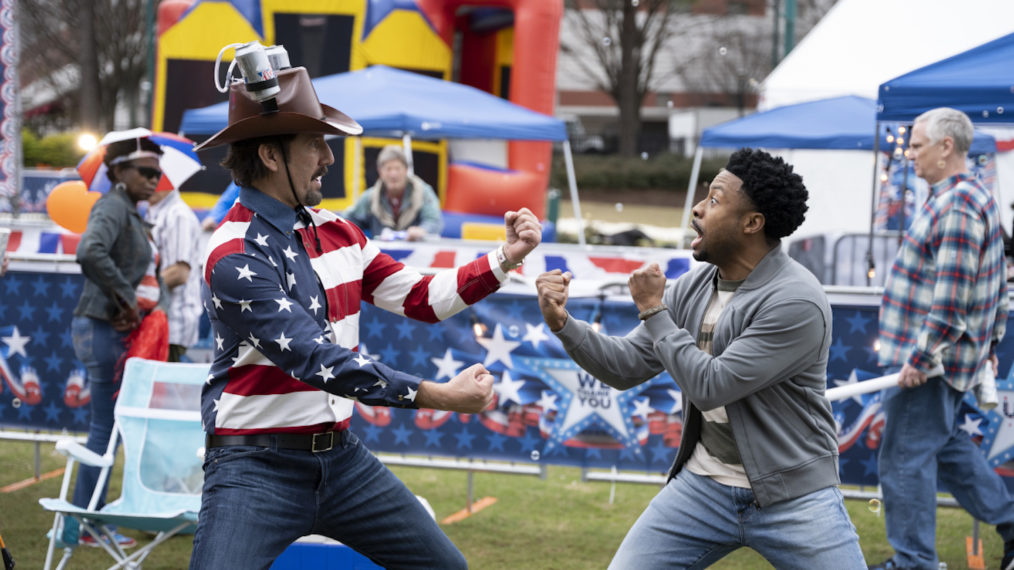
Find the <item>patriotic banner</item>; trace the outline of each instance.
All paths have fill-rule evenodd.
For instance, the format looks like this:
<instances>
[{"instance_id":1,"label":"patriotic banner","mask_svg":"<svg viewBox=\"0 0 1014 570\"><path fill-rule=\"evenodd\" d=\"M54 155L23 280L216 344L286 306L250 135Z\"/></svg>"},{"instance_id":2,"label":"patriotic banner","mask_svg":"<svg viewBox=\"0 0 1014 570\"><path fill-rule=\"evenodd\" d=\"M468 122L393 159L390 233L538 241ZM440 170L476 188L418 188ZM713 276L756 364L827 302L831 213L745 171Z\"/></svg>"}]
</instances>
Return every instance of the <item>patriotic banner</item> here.
<instances>
[{"instance_id":1,"label":"patriotic banner","mask_svg":"<svg viewBox=\"0 0 1014 570\"><path fill-rule=\"evenodd\" d=\"M19 41L15 14L16 0L0 0L0 210L17 211L21 161L20 124L21 126L17 69L19 49Z\"/></svg>"},{"instance_id":2,"label":"patriotic banner","mask_svg":"<svg viewBox=\"0 0 1014 570\"><path fill-rule=\"evenodd\" d=\"M351 426L373 451L511 461L522 464L547 463L661 473L667 470L675 455L683 427L679 388L667 373L622 393L605 385L574 365L542 320L535 295L523 287L509 287L448 320L434 325L409 320L363 304L360 350L392 366L436 381L445 381L472 363L481 362L495 375L495 406L480 415L426 410L402 410L358 405ZM83 280L80 274L12 270L0 280L0 427L34 429L87 431L90 396L82 365L74 357L69 327ZM829 388L880 376L873 347L876 337L879 296L871 292L846 298L831 294L834 322L828 374ZM839 430L842 480L849 484L877 484L877 455L884 420L877 393L832 403ZM1007 337L999 347L1002 375L998 382L1000 406L984 414L975 409L972 399L961 425L1003 475L1014 475L1010 467L1014 454L1014 339ZM591 295L572 298L567 307L575 317L592 322L607 334L622 335L638 324L635 305L622 295ZM211 345L206 322L200 345L192 353L198 356Z\"/></svg>"}]
</instances>

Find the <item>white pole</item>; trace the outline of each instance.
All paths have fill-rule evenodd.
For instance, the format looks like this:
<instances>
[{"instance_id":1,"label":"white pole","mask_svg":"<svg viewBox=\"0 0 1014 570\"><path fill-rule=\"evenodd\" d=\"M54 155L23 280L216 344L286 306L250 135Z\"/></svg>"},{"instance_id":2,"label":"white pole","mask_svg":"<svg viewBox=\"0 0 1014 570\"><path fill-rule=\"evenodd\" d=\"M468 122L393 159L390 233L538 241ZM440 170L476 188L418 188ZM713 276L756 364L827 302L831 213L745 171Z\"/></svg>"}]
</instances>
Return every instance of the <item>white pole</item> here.
<instances>
[{"instance_id":1,"label":"white pole","mask_svg":"<svg viewBox=\"0 0 1014 570\"><path fill-rule=\"evenodd\" d=\"M689 228L690 218L694 204L695 192L700 172L700 168L702 161L703 149L699 144L696 150L686 197L680 226L681 230Z\"/></svg>"},{"instance_id":2,"label":"white pole","mask_svg":"<svg viewBox=\"0 0 1014 570\"><path fill-rule=\"evenodd\" d=\"M408 173L410 176L414 175L414 162L412 153L411 140L411 135L406 133L402 136L402 141L404 153L408 162L407 166L408 168Z\"/></svg>"},{"instance_id":3,"label":"white pole","mask_svg":"<svg viewBox=\"0 0 1014 570\"><path fill-rule=\"evenodd\" d=\"M572 155L571 148L568 140L563 140L563 148L570 196L574 213L577 223L577 237L579 245L585 246L586 244L583 219L581 214Z\"/></svg>"},{"instance_id":4,"label":"white pole","mask_svg":"<svg viewBox=\"0 0 1014 570\"><path fill-rule=\"evenodd\" d=\"M898 385L898 373L892 374L860 382L840 386L826 390L826 398L831 401L843 400L858 395L881 390Z\"/></svg>"}]
</instances>

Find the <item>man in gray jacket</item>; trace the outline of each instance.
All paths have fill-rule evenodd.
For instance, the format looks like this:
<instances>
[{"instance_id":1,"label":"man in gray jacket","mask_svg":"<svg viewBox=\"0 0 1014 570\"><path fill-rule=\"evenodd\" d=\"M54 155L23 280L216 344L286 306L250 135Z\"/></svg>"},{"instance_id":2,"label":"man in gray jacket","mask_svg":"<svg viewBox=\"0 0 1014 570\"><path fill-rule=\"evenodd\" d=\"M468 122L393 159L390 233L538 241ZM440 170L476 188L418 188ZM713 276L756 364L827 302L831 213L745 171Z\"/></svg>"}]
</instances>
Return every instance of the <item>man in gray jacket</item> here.
<instances>
[{"instance_id":1,"label":"man in gray jacket","mask_svg":"<svg viewBox=\"0 0 1014 570\"><path fill-rule=\"evenodd\" d=\"M779 242L803 222L808 194L800 178L785 161L758 150L740 149L712 182L707 197L694 207L692 224L698 236L691 245L695 259L705 262L669 285L657 263L636 271L629 280L630 292L644 323L624 337L606 337L568 314L565 308L570 275L555 270L537 278L540 307L546 321L575 362L602 381L618 389L628 389L668 370L683 393L684 425L681 444L667 484L627 534L609 568L705 568L742 545L755 549L777 568L865 568L862 552L839 490L837 434L830 405L824 394L832 315L825 294L814 276L784 253Z\"/></svg>"}]
</instances>

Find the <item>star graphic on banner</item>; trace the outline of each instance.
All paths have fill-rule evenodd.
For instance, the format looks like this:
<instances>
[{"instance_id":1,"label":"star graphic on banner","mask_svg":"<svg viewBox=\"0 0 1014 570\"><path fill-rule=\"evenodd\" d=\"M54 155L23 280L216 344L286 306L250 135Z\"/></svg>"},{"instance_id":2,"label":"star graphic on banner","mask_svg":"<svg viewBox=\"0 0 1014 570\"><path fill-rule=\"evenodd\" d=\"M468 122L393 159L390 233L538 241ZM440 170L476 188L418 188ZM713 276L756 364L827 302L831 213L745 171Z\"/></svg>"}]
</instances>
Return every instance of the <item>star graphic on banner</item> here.
<instances>
[{"instance_id":1,"label":"star graphic on banner","mask_svg":"<svg viewBox=\"0 0 1014 570\"><path fill-rule=\"evenodd\" d=\"M545 413L551 410L556 410L557 408L556 404L557 396L549 391L542 391L540 399L536 403L542 410Z\"/></svg>"},{"instance_id":2,"label":"star graphic on banner","mask_svg":"<svg viewBox=\"0 0 1014 570\"><path fill-rule=\"evenodd\" d=\"M81 286L72 279L74 278L68 277L64 282L60 284L61 293L61 297L70 298L77 296Z\"/></svg>"},{"instance_id":3,"label":"star graphic on banner","mask_svg":"<svg viewBox=\"0 0 1014 570\"><path fill-rule=\"evenodd\" d=\"M12 298L19 296L20 294L21 279L12 273L5 278L3 282L7 294Z\"/></svg>"},{"instance_id":4,"label":"star graphic on banner","mask_svg":"<svg viewBox=\"0 0 1014 570\"><path fill-rule=\"evenodd\" d=\"M394 445L403 444L407 446L411 446L410 440L413 430L405 428L403 424L399 424L392 432L395 438Z\"/></svg>"},{"instance_id":5,"label":"star graphic on banner","mask_svg":"<svg viewBox=\"0 0 1014 570\"><path fill-rule=\"evenodd\" d=\"M31 338L33 338L37 344L36 343L36 348L43 347L47 344L48 338L52 334L45 330L42 326L40 326L32 332Z\"/></svg>"},{"instance_id":6,"label":"star graphic on banner","mask_svg":"<svg viewBox=\"0 0 1014 570\"><path fill-rule=\"evenodd\" d=\"M368 326L369 331L367 336L371 337L375 336L381 339L384 339L384 331L387 326L378 319L373 319ZM359 321L362 322L362 319Z\"/></svg>"},{"instance_id":7,"label":"star graphic on banner","mask_svg":"<svg viewBox=\"0 0 1014 570\"><path fill-rule=\"evenodd\" d=\"M60 414L63 408L57 405L54 401L50 401L48 405L44 408L44 412L46 417L46 422L58 422L59 420Z\"/></svg>"},{"instance_id":8,"label":"star graphic on banner","mask_svg":"<svg viewBox=\"0 0 1014 570\"><path fill-rule=\"evenodd\" d=\"M645 418L655 410L651 407L649 398L644 398L640 399L634 400L634 408L632 414L635 417L639 417Z\"/></svg>"},{"instance_id":9,"label":"star graphic on banner","mask_svg":"<svg viewBox=\"0 0 1014 570\"><path fill-rule=\"evenodd\" d=\"M27 358L25 347L32 337L27 336L21 336L17 326L13 327L12 336L5 336L0 338L9 348L8 356L19 354Z\"/></svg>"},{"instance_id":10,"label":"star graphic on banner","mask_svg":"<svg viewBox=\"0 0 1014 570\"><path fill-rule=\"evenodd\" d=\"M54 302L53 304L49 306L46 310L47 316L47 322L59 322L63 320L65 316L65 312L63 308L59 304Z\"/></svg>"},{"instance_id":11,"label":"star graphic on banner","mask_svg":"<svg viewBox=\"0 0 1014 570\"><path fill-rule=\"evenodd\" d=\"M432 326L424 328L428 332L429 340L439 343L443 340L444 332L445 327L441 326Z\"/></svg>"},{"instance_id":12,"label":"star graphic on banner","mask_svg":"<svg viewBox=\"0 0 1014 570\"><path fill-rule=\"evenodd\" d=\"M539 444L542 443L542 439L532 434L531 431L526 429L524 435L519 442L521 451L523 452L530 451L539 451Z\"/></svg>"},{"instance_id":13,"label":"star graphic on banner","mask_svg":"<svg viewBox=\"0 0 1014 570\"><path fill-rule=\"evenodd\" d=\"M309 309L313 311L316 316L317 311L322 308L321 304L319 302L318 296L310 296L310 304Z\"/></svg>"},{"instance_id":14,"label":"star graphic on banner","mask_svg":"<svg viewBox=\"0 0 1014 570\"><path fill-rule=\"evenodd\" d=\"M602 459L601 453L601 449L593 447L585 448L585 457L588 459Z\"/></svg>"},{"instance_id":15,"label":"star graphic on banner","mask_svg":"<svg viewBox=\"0 0 1014 570\"><path fill-rule=\"evenodd\" d=\"M640 447L628 408L636 397L653 384L654 380L646 382L625 391L619 391L602 383L577 366L574 362L568 359L541 359L521 357L520 361L526 366L536 371L539 378L559 396L558 413L554 421L546 446L547 451L556 446L561 446L567 441L593 425L600 425L613 437L625 447Z\"/></svg>"},{"instance_id":16,"label":"star graphic on banner","mask_svg":"<svg viewBox=\"0 0 1014 570\"><path fill-rule=\"evenodd\" d=\"M18 408L18 419L23 420L30 421L34 410L36 406L31 406L23 404Z\"/></svg>"},{"instance_id":17,"label":"star graphic on banner","mask_svg":"<svg viewBox=\"0 0 1014 570\"><path fill-rule=\"evenodd\" d=\"M36 308L34 304L33 304L26 298L23 304L19 308L20 320L25 321L30 321L34 320L34 315Z\"/></svg>"},{"instance_id":18,"label":"star graphic on banner","mask_svg":"<svg viewBox=\"0 0 1014 570\"><path fill-rule=\"evenodd\" d=\"M848 380L843 380L835 379L834 382L836 387L851 385L855 384L859 382L856 371L856 369L853 369L850 374ZM856 394L850 398L861 406L864 404L862 398L862 394Z\"/></svg>"},{"instance_id":19,"label":"star graphic on banner","mask_svg":"<svg viewBox=\"0 0 1014 570\"><path fill-rule=\"evenodd\" d=\"M264 247L268 246L268 236L258 233L256 238L254 240L257 244Z\"/></svg>"},{"instance_id":20,"label":"star graphic on banner","mask_svg":"<svg viewBox=\"0 0 1014 570\"><path fill-rule=\"evenodd\" d=\"M672 454L673 449L666 446L665 447L664 440L660 437L653 446L648 448L652 457L652 463L661 462L667 462Z\"/></svg>"},{"instance_id":21,"label":"star graphic on banner","mask_svg":"<svg viewBox=\"0 0 1014 570\"><path fill-rule=\"evenodd\" d=\"M415 328L414 322L406 319L401 321L395 327L398 331L398 338L400 339L404 338L411 339Z\"/></svg>"},{"instance_id":22,"label":"star graphic on banner","mask_svg":"<svg viewBox=\"0 0 1014 570\"><path fill-rule=\"evenodd\" d=\"M521 379L514 381L510 376L509 372L505 371L502 376L500 382L494 384L493 389L498 396L498 406L505 406L511 401L515 402L519 405L523 404L518 391L524 386L525 382Z\"/></svg>"},{"instance_id":23,"label":"star graphic on banner","mask_svg":"<svg viewBox=\"0 0 1014 570\"><path fill-rule=\"evenodd\" d=\"M873 451L867 458L862 461L862 464L864 468L864 476L876 475L878 472L877 451Z\"/></svg>"},{"instance_id":24,"label":"star graphic on banner","mask_svg":"<svg viewBox=\"0 0 1014 570\"><path fill-rule=\"evenodd\" d=\"M669 412L670 415L676 414L682 411L682 396L680 391L672 389L667 389L667 392L674 402L672 407Z\"/></svg>"},{"instance_id":25,"label":"star graphic on banner","mask_svg":"<svg viewBox=\"0 0 1014 570\"><path fill-rule=\"evenodd\" d=\"M60 369L63 359L55 352L54 352L44 359L46 366L46 371L57 371Z\"/></svg>"},{"instance_id":26,"label":"star graphic on banner","mask_svg":"<svg viewBox=\"0 0 1014 570\"><path fill-rule=\"evenodd\" d=\"M384 430L380 427L373 424L367 424L363 429L365 440L367 442L373 441L379 443L380 441L380 436Z\"/></svg>"},{"instance_id":27,"label":"star graphic on banner","mask_svg":"<svg viewBox=\"0 0 1014 570\"><path fill-rule=\"evenodd\" d=\"M504 338L501 325L498 323L495 328L492 338L479 337L475 340L488 351L483 364L487 367L496 362L502 362L508 368L513 368L510 352L520 346L521 342L515 341L509 341Z\"/></svg>"},{"instance_id":28,"label":"star graphic on banner","mask_svg":"<svg viewBox=\"0 0 1014 570\"><path fill-rule=\"evenodd\" d=\"M462 448L472 449L472 440L476 438L477 436L469 431L468 426L463 426L460 432L453 434L457 442L457 449L464 449Z\"/></svg>"},{"instance_id":29,"label":"star graphic on banner","mask_svg":"<svg viewBox=\"0 0 1014 570\"><path fill-rule=\"evenodd\" d=\"M290 261L294 260L298 257L298 253L292 250L291 246L287 246L283 253Z\"/></svg>"},{"instance_id":30,"label":"star graphic on banner","mask_svg":"<svg viewBox=\"0 0 1014 570\"><path fill-rule=\"evenodd\" d=\"M449 347L442 358L431 358L431 362L437 367L437 372L434 379L438 380L444 377L453 378L458 374L458 370L464 362L455 360Z\"/></svg>"},{"instance_id":31,"label":"star graphic on banner","mask_svg":"<svg viewBox=\"0 0 1014 570\"><path fill-rule=\"evenodd\" d=\"M969 414L965 414L963 423L957 427L972 437L983 434L979 426L984 421L980 418L973 419Z\"/></svg>"},{"instance_id":32,"label":"star graphic on banner","mask_svg":"<svg viewBox=\"0 0 1014 570\"><path fill-rule=\"evenodd\" d=\"M497 450L503 452L505 451L504 444L508 439L508 438L496 432L491 432L487 437L488 444L486 448L490 451Z\"/></svg>"},{"instance_id":33,"label":"star graphic on banner","mask_svg":"<svg viewBox=\"0 0 1014 570\"><path fill-rule=\"evenodd\" d=\"M831 354L830 360L832 361L840 359L846 362L848 361L847 355L850 349L850 347L844 344L843 339L839 338L830 348Z\"/></svg>"},{"instance_id":34,"label":"star graphic on banner","mask_svg":"<svg viewBox=\"0 0 1014 570\"><path fill-rule=\"evenodd\" d=\"M390 342L385 348L381 349L381 353L383 356L383 360L388 363L395 363L398 359L400 357L401 351L396 348Z\"/></svg>"},{"instance_id":35,"label":"star graphic on banner","mask_svg":"<svg viewBox=\"0 0 1014 570\"><path fill-rule=\"evenodd\" d=\"M846 320L849 324L849 333L861 332L865 332L867 325L871 319L865 316L862 311L857 310L854 315Z\"/></svg>"},{"instance_id":36,"label":"star graphic on banner","mask_svg":"<svg viewBox=\"0 0 1014 570\"><path fill-rule=\"evenodd\" d=\"M1014 413L1008 411L1010 403L1014 402L1014 378L996 380L998 398L1000 405L985 414L988 424L985 428L981 448L986 450L986 457L990 465L994 467L1014 459Z\"/></svg>"},{"instance_id":37,"label":"star graphic on banner","mask_svg":"<svg viewBox=\"0 0 1014 570\"><path fill-rule=\"evenodd\" d=\"M547 341L550 337L544 332L544 323L539 323L538 325L534 326L526 322L525 325L526 329L526 333L523 338L523 342L530 342L536 350L542 341Z\"/></svg>"},{"instance_id":38,"label":"star graphic on banner","mask_svg":"<svg viewBox=\"0 0 1014 570\"><path fill-rule=\"evenodd\" d=\"M48 297L49 294L48 291L50 284L44 275L39 275L35 281L32 284L35 296Z\"/></svg>"},{"instance_id":39,"label":"star graphic on banner","mask_svg":"<svg viewBox=\"0 0 1014 570\"><path fill-rule=\"evenodd\" d=\"M87 426L90 415L90 407L81 407L73 409L72 415L75 417L73 421L75 425Z\"/></svg>"},{"instance_id":40,"label":"star graphic on banner","mask_svg":"<svg viewBox=\"0 0 1014 570\"><path fill-rule=\"evenodd\" d=\"M438 429L433 429L429 430L425 430L422 432L425 438L424 446L428 448L429 447L439 448L441 444L441 440L444 434Z\"/></svg>"},{"instance_id":41,"label":"star graphic on banner","mask_svg":"<svg viewBox=\"0 0 1014 570\"><path fill-rule=\"evenodd\" d=\"M241 268L239 267L236 268L238 272L237 280L246 279L252 283L252 276L256 276L256 273L249 269L249 264L248 264Z\"/></svg>"},{"instance_id":42,"label":"star graphic on banner","mask_svg":"<svg viewBox=\"0 0 1014 570\"><path fill-rule=\"evenodd\" d=\"M413 368L420 369L425 365L426 359L429 355L429 352L421 344L417 344L415 349L409 353L412 359Z\"/></svg>"}]
</instances>

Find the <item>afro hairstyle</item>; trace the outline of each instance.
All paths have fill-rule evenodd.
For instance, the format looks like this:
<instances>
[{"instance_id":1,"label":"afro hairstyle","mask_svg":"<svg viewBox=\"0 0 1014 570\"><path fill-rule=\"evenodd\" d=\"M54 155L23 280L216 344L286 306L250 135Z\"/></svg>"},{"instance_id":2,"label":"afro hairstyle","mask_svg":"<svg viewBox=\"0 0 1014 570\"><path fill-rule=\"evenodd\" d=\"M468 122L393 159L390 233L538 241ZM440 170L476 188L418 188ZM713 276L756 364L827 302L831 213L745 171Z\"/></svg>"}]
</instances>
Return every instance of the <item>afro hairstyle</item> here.
<instances>
[{"instance_id":1,"label":"afro hairstyle","mask_svg":"<svg viewBox=\"0 0 1014 570\"><path fill-rule=\"evenodd\" d=\"M742 148L731 155L724 169L742 180L742 190L751 201L754 207L764 215L765 221L764 231L767 239L778 240L793 233L805 219L808 195L801 176L795 173L792 166L779 157L775 157L763 151L749 148Z\"/></svg>"}]
</instances>

